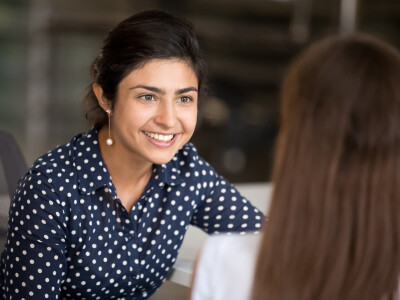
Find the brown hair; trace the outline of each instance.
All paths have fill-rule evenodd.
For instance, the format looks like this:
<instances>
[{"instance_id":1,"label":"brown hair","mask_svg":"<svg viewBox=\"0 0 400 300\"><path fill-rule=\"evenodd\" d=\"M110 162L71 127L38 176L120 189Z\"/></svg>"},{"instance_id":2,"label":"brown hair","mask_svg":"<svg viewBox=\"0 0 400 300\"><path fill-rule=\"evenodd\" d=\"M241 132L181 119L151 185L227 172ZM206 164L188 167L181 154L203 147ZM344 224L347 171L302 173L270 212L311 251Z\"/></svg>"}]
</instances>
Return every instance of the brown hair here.
<instances>
[{"instance_id":1,"label":"brown hair","mask_svg":"<svg viewBox=\"0 0 400 300\"><path fill-rule=\"evenodd\" d=\"M349 37L329 37L308 48L292 65L283 83L281 94L282 122L277 142L273 179L274 191L268 220L265 225L256 270L252 299L294 300L313 299L388 299L396 293L399 284L400 262L400 55L395 49L381 41L368 36L360 35Z\"/></svg>"}]
</instances>

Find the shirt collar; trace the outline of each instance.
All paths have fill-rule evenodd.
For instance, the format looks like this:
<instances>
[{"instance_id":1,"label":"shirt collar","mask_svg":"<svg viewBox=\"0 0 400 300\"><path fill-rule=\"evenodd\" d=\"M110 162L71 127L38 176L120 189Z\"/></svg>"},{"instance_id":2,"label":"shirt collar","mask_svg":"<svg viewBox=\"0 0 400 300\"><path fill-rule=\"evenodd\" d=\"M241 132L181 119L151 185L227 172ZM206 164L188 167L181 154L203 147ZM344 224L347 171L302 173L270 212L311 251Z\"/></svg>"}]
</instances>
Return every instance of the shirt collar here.
<instances>
[{"instance_id":1,"label":"shirt collar","mask_svg":"<svg viewBox=\"0 0 400 300\"><path fill-rule=\"evenodd\" d=\"M85 134L78 135L73 143L73 163L76 169L78 180L78 188L82 194L89 194L98 189L105 186L112 189L112 182L111 177L101 155L100 149L98 143L98 132L94 127ZM178 152L171 161L165 164L154 166L154 177L158 179L158 181L166 184L169 186L181 185L184 181L180 170L179 159L179 150Z\"/></svg>"},{"instance_id":2,"label":"shirt collar","mask_svg":"<svg viewBox=\"0 0 400 300\"><path fill-rule=\"evenodd\" d=\"M166 164L159 165L155 165L156 170L155 174L159 176L159 180L170 186L172 186L179 185L183 183L183 178L179 167L179 163L177 157L177 153L172 160Z\"/></svg>"}]
</instances>

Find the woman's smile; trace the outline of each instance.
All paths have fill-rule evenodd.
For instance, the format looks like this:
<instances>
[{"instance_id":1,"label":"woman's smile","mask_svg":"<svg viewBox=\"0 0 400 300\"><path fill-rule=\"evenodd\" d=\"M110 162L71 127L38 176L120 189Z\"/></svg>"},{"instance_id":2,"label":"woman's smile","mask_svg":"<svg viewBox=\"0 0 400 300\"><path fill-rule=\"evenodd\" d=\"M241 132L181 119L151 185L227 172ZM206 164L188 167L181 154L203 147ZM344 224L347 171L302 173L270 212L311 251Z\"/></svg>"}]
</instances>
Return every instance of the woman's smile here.
<instances>
[{"instance_id":1,"label":"woman's smile","mask_svg":"<svg viewBox=\"0 0 400 300\"><path fill-rule=\"evenodd\" d=\"M146 135L152 139L156 139L155 140L167 142L172 140L174 138L174 134L166 134L156 133L144 131L145 135Z\"/></svg>"},{"instance_id":2,"label":"woman's smile","mask_svg":"<svg viewBox=\"0 0 400 300\"><path fill-rule=\"evenodd\" d=\"M144 135L146 139L150 144L159 148L163 148L166 149L171 147L174 146L174 145L178 138L179 134L165 134L143 131Z\"/></svg>"}]
</instances>

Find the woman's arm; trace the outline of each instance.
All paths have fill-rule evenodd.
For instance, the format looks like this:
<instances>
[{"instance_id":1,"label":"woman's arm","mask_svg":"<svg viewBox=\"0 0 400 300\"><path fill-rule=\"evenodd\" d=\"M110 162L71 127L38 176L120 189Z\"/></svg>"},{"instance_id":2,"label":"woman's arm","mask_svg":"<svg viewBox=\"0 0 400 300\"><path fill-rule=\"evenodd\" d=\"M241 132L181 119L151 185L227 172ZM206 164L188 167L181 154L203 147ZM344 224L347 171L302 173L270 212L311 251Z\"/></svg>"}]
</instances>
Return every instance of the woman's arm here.
<instances>
[{"instance_id":1,"label":"woman's arm","mask_svg":"<svg viewBox=\"0 0 400 300\"><path fill-rule=\"evenodd\" d=\"M209 188L207 196L197 208L193 217L192 223L209 233L234 232L238 232L242 233L252 231L259 231L265 218L263 214L246 199L242 196L236 188L225 179L219 175L215 174L213 181L212 187Z\"/></svg>"},{"instance_id":2,"label":"woman's arm","mask_svg":"<svg viewBox=\"0 0 400 300\"><path fill-rule=\"evenodd\" d=\"M3 296L7 299L58 299L67 270L67 262L65 257L66 247L66 226L67 207L58 196L56 190L52 187L51 180L39 172L27 173L19 185L10 208L8 234L4 252L1 259L2 282Z\"/></svg>"}]
</instances>

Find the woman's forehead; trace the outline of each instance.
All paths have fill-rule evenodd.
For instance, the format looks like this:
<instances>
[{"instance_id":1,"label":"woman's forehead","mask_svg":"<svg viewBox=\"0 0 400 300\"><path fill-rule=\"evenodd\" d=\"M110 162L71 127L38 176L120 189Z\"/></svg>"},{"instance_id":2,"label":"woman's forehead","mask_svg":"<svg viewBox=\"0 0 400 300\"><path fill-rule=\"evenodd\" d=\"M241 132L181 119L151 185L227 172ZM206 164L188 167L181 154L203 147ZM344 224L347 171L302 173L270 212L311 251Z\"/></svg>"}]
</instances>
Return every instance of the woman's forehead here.
<instances>
[{"instance_id":1,"label":"woman's forehead","mask_svg":"<svg viewBox=\"0 0 400 300\"><path fill-rule=\"evenodd\" d=\"M154 59L147 62L142 66L131 71L120 83L121 88L131 89L136 86L151 86L166 90L173 89L181 89L191 87L198 88L198 79L191 65L187 60L179 59Z\"/></svg>"}]
</instances>

